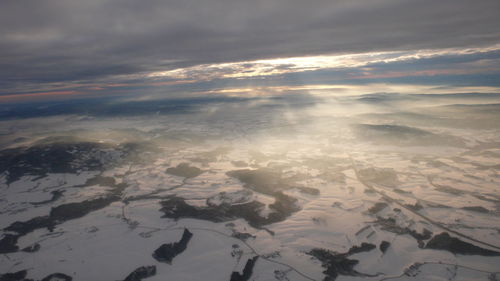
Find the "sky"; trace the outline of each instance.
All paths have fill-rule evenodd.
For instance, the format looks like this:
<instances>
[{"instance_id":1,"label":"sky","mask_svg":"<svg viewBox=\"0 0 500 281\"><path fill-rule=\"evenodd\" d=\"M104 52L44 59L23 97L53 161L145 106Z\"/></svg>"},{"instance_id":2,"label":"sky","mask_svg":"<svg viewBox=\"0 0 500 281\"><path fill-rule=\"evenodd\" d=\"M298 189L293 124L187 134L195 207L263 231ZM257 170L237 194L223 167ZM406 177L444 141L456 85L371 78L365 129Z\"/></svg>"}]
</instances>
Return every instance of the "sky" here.
<instances>
[{"instance_id":1,"label":"sky","mask_svg":"<svg viewBox=\"0 0 500 281\"><path fill-rule=\"evenodd\" d=\"M116 95L132 95L138 99L164 96L214 93L259 94L293 88L322 90L371 85L394 85L388 91L399 89L400 85L425 86L429 89L459 91L500 92L500 0L412 0L313 0L309 1L287 0L261 0L255 1L233 0L176 1L152 0L43 0L1 0L0 5L0 103L79 97L96 97Z\"/></svg>"}]
</instances>

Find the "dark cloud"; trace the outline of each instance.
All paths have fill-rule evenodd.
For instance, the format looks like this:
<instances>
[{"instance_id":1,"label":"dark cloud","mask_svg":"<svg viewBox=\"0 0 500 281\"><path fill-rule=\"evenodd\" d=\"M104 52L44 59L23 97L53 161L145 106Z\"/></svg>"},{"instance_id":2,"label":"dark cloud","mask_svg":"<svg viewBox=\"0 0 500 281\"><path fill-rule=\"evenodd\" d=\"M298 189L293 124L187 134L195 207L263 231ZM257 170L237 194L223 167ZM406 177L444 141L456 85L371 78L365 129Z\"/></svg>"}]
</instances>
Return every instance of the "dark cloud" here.
<instances>
[{"instance_id":1,"label":"dark cloud","mask_svg":"<svg viewBox=\"0 0 500 281\"><path fill-rule=\"evenodd\" d=\"M453 0L433 1L385 0L347 1L315 0L311 1L287 0L270 0L248 1L239 0L171 1L149 0L142 1L130 0L51 0L39 1L17 0L2 0L0 4L0 80L4 81L2 87L14 89L25 82L42 83L62 81L81 81L118 75L137 74L151 71L206 63L331 53L345 53L380 50L407 50L423 48L464 47L497 44L499 39L500 13L500 2L496 0Z\"/></svg>"}]
</instances>

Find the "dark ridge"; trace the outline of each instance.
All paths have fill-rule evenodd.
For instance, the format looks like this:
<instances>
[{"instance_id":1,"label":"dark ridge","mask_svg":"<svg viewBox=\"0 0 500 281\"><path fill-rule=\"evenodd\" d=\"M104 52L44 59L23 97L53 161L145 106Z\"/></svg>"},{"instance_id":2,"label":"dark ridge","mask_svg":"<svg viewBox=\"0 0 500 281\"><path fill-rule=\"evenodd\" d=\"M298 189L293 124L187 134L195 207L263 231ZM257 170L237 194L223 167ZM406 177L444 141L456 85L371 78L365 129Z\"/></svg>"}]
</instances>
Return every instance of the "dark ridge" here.
<instances>
[{"instance_id":1,"label":"dark ridge","mask_svg":"<svg viewBox=\"0 0 500 281\"><path fill-rule=\"evenodd\" d=\"M101 209L107 206L113 202L121 200L119 199L121 198L115 195L111 195L109 196L90 200L86 200L81 202L64 204L56 207L52 208L50 212L50 218L56 222L61 222L82 217L93 211Z\"/></svg>"},{"instance_id":2,"label":"dark ridge","mask_svg":"<svg viewBox=\"0 0 500 281\"><path fill-rule=\"evenodd\" d=\"M21 251L29 253L37 252L40 248L41 247L39 243L35 243L22 249L21 250Z\"/></svg>"},{"instance_id":3,"label":"dark ridge","mask_svg":"<svg viewBox=\"0 0 500 281\"><path fill-rule=\"evenodd\" d=\"M204 172L204 171L196 167L191 166L187 163L182 163L177 165L177 167L171 167L166 170L166 173L177 176L187 178L193 178L198 176Z\"/></svg>"},{"instance_id":4,"label":"dark ridge","mask_svg":"<svg viewBox=\"0 0 500 281\"><path fill-rule=\"evenodd\" d=\"M0 173L7 172L7 185L26 175L44 176L49 173L76 173L80 170L100 170L104 164L95 152L108 148L103 144L88 142L79 142L73 143L59 142L57 143L42 143L29 147L14 148L0 151Z\"/></svg>"},{"instance_id":5,"label":"dark ridge","mask_svg":"<svg viewBox=\"0 0 500 281\"><path fill-rule=\"evenodd\" d=\"M285 220L289 216L293 213L298 211L301 209L297 205L297 199L287 195L281 192L276 192L272 194L275 199L274 203L270 204L269 208L275 211L269 214L267 220L267 224L273 223Z\"/></svg>"},{"instance_id":6,"label":"dark ridge","mask_svg":"<svg viewBox=\"0 0 500 281\"><path fill-rule=\"evenodd\" d=\"M376 190L370 187L368 187L364 189L364 193L367 194L373 194L377 193L374 191Z\"/></svg>"},{"instance_id":7,"label":"dark ridge","mask_svg":"<svg viewBox=\"0 0 500 281\"><path fill-rule=\"evenodd\" d=\"M215 222L220 222L231 219L226 217L222 208L210 207L199 207L188 205L182 197L171 196L166 199L160 202L161 207L160 211L164 213L163 217L167 218L171 218L176 220L182 218L192 218L212 221ZM242 205L245 206L249 203Z\"/></svg>"},{"instance_id":8,"label":"dark ridge","mask_svg":"<svg viewBox=\"0 0 500 281\"><path fill-rule=\"evenodd\" d=\"M32 202L29 204L36 205L41 205L50 203L56 201L60 198L61 198L64 192L64 190L56 190L51 192L52 196L50 199L42 201L36 202Z\"/></svg>"},{"instance_id":9,"label":"dark ridge","mask_svg":"<svg viewBox=\"0 0 500 281\"><path fill-rule=\"evenodd\" d=\"M489 213L489 210L481 206L465 206L467 207L462 207L462 209L469 211L471 211L483 213Z\"/></svg>"},{"instance_id":10,"label":"dark ridge","mask_svg":"<svg viewBox=\"0 0 500 281\"><path fill-rule=\"evenodd\" d=\"M258 260L259 256L256 256L251 259L248 259L246 264L243 270L243 273L241 274L238 272L232 272L230 281L249 281L253 273L253 269L257 260Z\"/></svg>"},{"instance_id":11,"label":"dark ridge","mask_svg":"<svg viewBox=\"0 0 500 281\"><path fill-rule=\"evenodd\" d=\"M376 248L376 246L372 244L366 243L362 243L362 246L355 246L351 247L347 253L338 253L328 250L319 248L315 248L306 253L312 256L322 262L322 267L327 268L323 273L327 276L322 280L327 281L331 281L335 280L340 275L350 276L371 277L375 276L359 272L353 269L360 262L357 260L347 258L351 255L362 252L370 251Z\"/></svg>"},{"instance_id":12,"label":"dark ridge","mask_svg":"<svg viewBox=\"0 0 500 281\"><path fill-rule=\"evenodd\" d=\"M385 253L389 247L390 247L391 243L387 241L382 241L379 246L380 251L383 253Z\"/></svg>"},{"instance_id":13,"label":"dark ridge","mask_svg":"<svg viewBox=\"0 0 500 281\"><path fill-rule=\"evenodd\" d=\"M14 222L3 230L7 231L16 232L20 235L22 236L27 234L37 229L43 228L47 228L50 230L54 229L55 224L54 220L49 216L44 216L40 217L36 217L24 222L20 222L18 221Z\"/></svg>"},{"instance_id":14,"label":"dark ridge","mask_svg":"<svg viewBox=\"0 0 500 281\"><path fill-rule=\"evenodd\" d=\"M187 249L187 245L193 235L188 229L184 229L184 231L181 240L177 242L166 244L162 244L159 248L155 250L152 256L159 262L164 262L170 264L175 257Z\"/></svg>"},{"instance_id":15,"label":"dark ridge","mask_svg":"<svg viewBox=\"0 0 500 281\"><path fill-rule=\"evenodd\" d=\"M443 185L432 184L435 186L436 190L442 192L454 195L462 195L466 193L466 192L459 189L454 188L449 186Z\"/></svg>"},{"instance_id":16,"label":"dark ridge","mask_svg":"<svg viewBox=\"0 0 500 281\"><path fill-rule=\"evenodd\" d=\"M69 220L76 219L84 216L91 212L107 207L110 204L121 199L118 195L113 194L105 197L94 199L76 203L71 203L60 205L51 209L49 216L36 217L24 222L16 221L4 229L4 231L14 232L17 234L6 234L0 241L0 253L8 253L17 252L19 249L17 245L17 240L21 237L37 229L46 228L52 232L55 226Z\"/></svg>"},{"instance_id":17,"label":"dark ridge","mask_svg":"<svg viewBox=\"0 0 500 281\"><path fill-rule=\"evenodd\" d=\"M413 204L404 204L404 206L408 209L412 210L416 212L422 209L423 209L423 207L420 203L416 202L416 203L412 205Z\"/></svg>"},{"instance_id":18,"label":"dark ridge","mask_svg":"<svg viewBox=\"0 0 500 281\"><path fill-rule=\"evenodd\" d=\"M315 188L305 187L299 186L301 187L297 187L297 189L299 189L301 193L303 193L311 195L319 195L320 193L320 191L319 190Z\"/></svg>"},{"instance_id":19,"label":"dark ridge","mask_svg":"<svg viewBox=\"0 0 500 281\"><path fill-rule=\"evenodd\" d=\"M415 230L411 229L407 227L402 227L398 225L397 224L395 219L393 218L387 218L377 217L377 224L381 225L381 229L387 231L401 235L406 234L408 234L414 238L418 241L429 240L432 236L432 232L427 229L424 228L422 233L420 233Z\"/></svg>"},{"instance_id":20,"label":"dark ridge","mask_svg":"<svg viewBox=\"0 0 500 281\"><path fill-rule=\"evenodd\" d=\"M231 236L240 240L245 241L251 238L255 239L256 237L256 236L249 233L245 233L236 231L233 230L233 232Z\"/></svg>"},{"instance_id":21,"label":"dark ridge","mask_svg":"<svg viewBox=\"0 0 500 281\"><path fill-rule=\"evenodd\" d=\"M27 274L27 270L23 270L13 273L8 273L0 275L0 281L34 281L31 279L25 279L25 278Z\"/></svg>"},{"instance_id":22,"label":"dark ridge","mask_svg":"<svg viewBox=\"0 0 500 281\"><path fill-rule=\"evenodd\" d=\"M395 192L401 194L412 194L412 192L410 191L406 191L402 189L396 188L392 190Z\"/></svg>"},{"instance_id":23,"label":"dark ridge","mask_svg":"<svg viewBox=\"0 0 500 281\"><path fill-rule=\"evenodd\" d=\"M242 160L238 161L231 161L232 164L236 167L247 167L248 165L249 164L244 161L240 161Z\"/></svg>"},{"instance_id":24,"label":"dark ridge","mask_svg":"<svg viewBox=\"0 0 500 281\"><path fill-rule=\"evenodd\" d=\"M0 254L2 254L16 252L20 249L17 245L17 241L21 235L4 234L3 238L0 241Z\"/></svg>"},{"instance_id":25,"label":"dark ridge","mask_svg":"<svg viewBox=\"0 0 500 281\"><path fill-rule=\"evenodd\" d=\"M370 251L376 248L376 247L374 244L368 243L363 242L360 246L355 245L351 247L347 253L345 254L350 255L356 254L358 253Z\"/></svg>"},{"instance_id":26,"label":"dark ridge","mask_svg":"<svg viewBox=\"0 0 500 281\"><path fill-rule=\"evenodd\" d=\"M113 187L117 187L116 181L115 178L111 177L104 177L100 175L97 175L97 176L87 179L85 183L81 185L77 185L74 187L86 187L96 185Z\"/></svg>"},{"instance_id":27,"label":"dark ridge","mask_svg":"<svg viewBox=\"0 0 500 281\"><path fill-rule=\"evenodd\" d=\"M271 168L260 168L255 170L247 169L229 171L226 174L230 177L236 178L243 183L245 188L248 188L257 192L275 197L275 202L268 207L274 211L266 218L261 217L257 211L260 209L253 208L253 210L243 209L239 209L239 205L235 207L229 206L230 212L225 212L232 217L240 217L245 219L254 227L259 227L284 220L293 213L301 210L297 205L297 199L284 194L282 191L298 187L295 180L300 180L300 176L298 177L284 178L280 170ZM263 203L255 202L253 207L258 207ZM309 192L316 192L311 189Z\"/></svg>"},{"instance_id":28,"label":"dark ridge","mask_svg":"<svg viewBox=\"0 0 500 281\"><path fill-rule=\"evenodd\" d=\"M96 142L83 141L73 137L51 137L43 139L28 147L22 147L0 150L0 174L6 172L6 183L9 184L19 179L23 176L28 175L43 177L50 173L78 173L82 171L100 171L110 166L130 162L137 161L149 152L155 150L151 146L141 143L126 143L118 145L105 144Z\"/></svg>"},{"instance_id":29,"label":"dark ridge","mask_svg":"<svg viewBox=\"0 0 500 281\"><path fill-rule=\"evenodd\" d=\"M229 177L237 179L244 184L244 187L261 193L273 196L277 192L297 188L302 191L316 193L316 191L307 187L301 187L297 182L305 179L305 175L297 174L290 177L283 177L282 169L287 167L278 164L273 167L254 169L256 170L249 169L233 170L226 173Z\"/></svg>"},{"instance_id":30,"label":"dark ridge","mask_svg":"<svg viewBox=\"0 0 500 281\"><path fill-rule=\"evenodd\" d=\"M286 188L288 184L281 179L281 174L275 171L268 169L262 169L253 170L247 169L230 171L226 173L229 176L237 179L243 183L245 187L256 191L265 194L271 195L275 192Z\"/></svg>"},{"instance_id":31,"label":"dark ridge","mask_svg":"<svg viewBox=\"0 0 500 281\"><path fill-rule=\"evenodd\" d=\"M136 269L127 276L124 280L125 281L140 281L143 279L151 277L155 275L156 275L156 266L152 265L154 266L142 266Z\"/></svg>"},{"instance_id":32,"label":"dark ridge","mask_svg":"<svg viewBox=\"0 0 500 281\"><path fill-rule=\"evenodd\" d=\"M368 211L369 213L374 215L378 213L384 209L388 206L388 204L384 202L378 202L368 209Z\"/></svg>"},{"instance_id":33,"label":"dark ridge","mask_svg":"<svg viewBox=\"0 0 500 281\"><path fill-rule=\"evenodd\" d=\"M429 249L444 250L448 251L454 254L471 255L494 256L500 256L500 252L498 252L482 248L466 242L454 237L451 237L446 231L440 234L435 236L426 244L425 248Z\"/></svg>"},{"instance_id":34,"label":"dark ridge","mask_svg":"<svg viewBox=\"0 0 500 281\"><path fill-rule=\"evenodd\" d=\"M72 277L62 273L53 273L42 279L41 281L71 281L72 279Z\"/></svg>"},{"instance_id":35,"label":"dark ridge","mask_svg":"<svg viewBox=\"0 0 500 281\"><path fill-rule=\"evenodd\" d=\"M232 205L225 203L218 206L198 207L187 204L183 198L172 196L160 202L162 208L159 210L164 213L163 217L175 219L184 218L192 218L206 220L214 222L222 222L239 218L245 219L252 227L259 228L265 225L282 221L299 209L296 205L296 199L279 192L274 193L275 203L269 205L269 208L274 211L266 217L260 216L260 211L265 205L257 201L253 201L246 203Z\"/></svg>"},{"instance_id":36,"label":"dark ridge","mask_svg":"<svg viewBox=\"0 0 500 281\"><path fill-rule=\"evenodd\" d=\"M426 240L430 239L433 233L429 230L425 228L424 228L422 233L417 232L416 230L408 229L408 234L409 234L413 237L418 240Z\"/></svg>"}]
</instances>

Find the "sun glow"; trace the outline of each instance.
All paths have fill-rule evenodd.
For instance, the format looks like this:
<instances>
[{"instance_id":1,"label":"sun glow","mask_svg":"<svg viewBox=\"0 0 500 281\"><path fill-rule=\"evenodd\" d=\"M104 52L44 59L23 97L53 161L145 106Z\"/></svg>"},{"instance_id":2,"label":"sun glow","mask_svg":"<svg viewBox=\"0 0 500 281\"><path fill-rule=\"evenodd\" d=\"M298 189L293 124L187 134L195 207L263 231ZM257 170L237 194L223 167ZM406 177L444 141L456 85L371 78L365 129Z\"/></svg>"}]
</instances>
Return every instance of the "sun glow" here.
<instances>
[{"instance_id":1,"label":"sun glow","mask_svg":"<svg viewBox=\"0 0 500 281\"><path fill-rule=\"evenodd\" d=\"M454 48L434 50L435 49L412 51L397 51L375 52L352 54L311 56L255 60L227 63L209 64L205 64L184 68L149 73L145 77L156 79L160 78L179 79L192 79L204 81L211 80L217 78L246 78L279 75L288 73L319 70L322 69L336 69L367 66L371 64L414 60L446 55L462 55L500 50L500 43L489 47L460 49Z\"/></svg>"}]
</instances>

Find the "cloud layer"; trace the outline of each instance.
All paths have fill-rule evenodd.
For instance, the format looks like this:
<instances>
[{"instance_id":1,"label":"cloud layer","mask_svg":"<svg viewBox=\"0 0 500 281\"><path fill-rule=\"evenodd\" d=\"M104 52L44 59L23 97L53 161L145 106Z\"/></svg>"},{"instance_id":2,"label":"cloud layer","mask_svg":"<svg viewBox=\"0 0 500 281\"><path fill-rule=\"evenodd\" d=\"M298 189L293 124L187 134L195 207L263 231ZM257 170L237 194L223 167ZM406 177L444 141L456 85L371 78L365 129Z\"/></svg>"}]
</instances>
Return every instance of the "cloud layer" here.
<instances>
[{"instance_id":1,"label":"cloud layer","mask_svg":"<svg viewBox=\"0 0 500 281\"><path fill-rule=\"evenodd\" d=\"M209 63L229 62L282 57L389 50L408 50L432 48L485 46L498 43L500 20L500 2L495 0L470 1L466 0L422 1L395 0L345 1L316 0L310 1L269 0L251 1L236 0L176 1L95 0L81 1L47 0L43 1L5 0L0 2L0 79L4 90L8 88L13 90L27 82L38 83L61 83L67 81L87 81L110 76L138 74Z\"/></svg>"}]
</instances>

